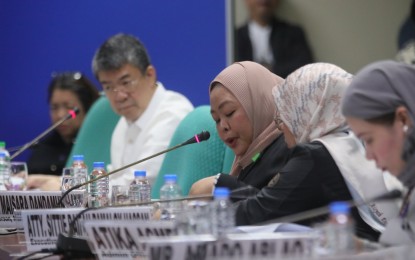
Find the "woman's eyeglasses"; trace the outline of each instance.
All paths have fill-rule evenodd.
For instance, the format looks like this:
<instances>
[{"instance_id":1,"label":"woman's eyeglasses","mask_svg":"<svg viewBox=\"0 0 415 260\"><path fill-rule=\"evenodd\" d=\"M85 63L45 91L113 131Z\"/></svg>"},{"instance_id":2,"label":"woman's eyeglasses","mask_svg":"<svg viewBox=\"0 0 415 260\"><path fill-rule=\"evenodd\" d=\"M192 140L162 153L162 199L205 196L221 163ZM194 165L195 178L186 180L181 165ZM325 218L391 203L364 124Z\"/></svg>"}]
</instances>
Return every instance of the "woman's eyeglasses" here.
<instances>
[{"instance_id":1,"label":"woman's eyeglasses","mask_svg":"<svg viewBox=\"0 0 415 260\"><path fill-rule=\"evenodd\" d=\"M80 72L76 71L77 72L53 72L52 71L51 76L53 79L61 77L67 77L71 78L76 81L81 79L83 76L84 75Z\"/></svg>"},{"instance_id":2,"label":"woman's eyeglasses","mask_svg":"<svg viewBox=\"0 0 415 260\"><path fill-rule=\"evenodd\" d=\"M275 112L274 117L274 121L278 130L282 131L281 129L281 125L283 124L282 118L281 120L280 116L278 112Z\"/></svg>"}]
</instances>

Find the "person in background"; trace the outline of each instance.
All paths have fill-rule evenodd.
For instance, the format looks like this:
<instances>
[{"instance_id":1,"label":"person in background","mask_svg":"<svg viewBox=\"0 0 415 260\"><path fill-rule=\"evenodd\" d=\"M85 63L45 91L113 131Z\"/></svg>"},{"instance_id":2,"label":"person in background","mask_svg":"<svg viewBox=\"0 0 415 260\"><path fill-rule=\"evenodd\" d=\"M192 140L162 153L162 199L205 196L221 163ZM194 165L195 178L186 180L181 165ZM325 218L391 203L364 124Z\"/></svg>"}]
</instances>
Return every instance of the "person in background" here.
<instances>
[{"instance_id":1,"label":"person in background","mask_svg":"<svg viewBox=\"0 0 415 260\"><path fill-rule=\"evenodd\" d=\"M400 211L396 211L396 218L388 224L380 239L381 243L386 245L415 244L415 194L413 190L415 183L415 133L414 129L415 111L415 67L394 61L380 61L371 64L360 70L345 93L342 103L342 111L346 118L348 123L358 138L362 140L365 145L367 158L374 161L379 169L388 171L397 177L408 189L403 201Z\"/></svg>"},{"instance_id":2,"label":"person in background","mask_svg":"<svg viewBox=\"0 0 415 260\"><path fill-rule=\"evenodd\" d=\"M78 115L73 119L67 120L50 133L48 136L41 140L35 146L31 148L31 154L27 162L29 174L40 174L61 176L63 167L64 168L72 147L86 114L91 106L99 96L98 90L90 80L80 72L66 72L54 74L48 88L48 94L47 98L49 105L50 116L53 125L60 120L68 115L68 111L77 107L79 111Z\"/></svg>"},{"instance_id":3,"label":"person in background","mask_svg":"<svg viewBox=\"0 0 415 260\"><path fill-rule=\"evenodd\" d=\"M398 35L398 52L396 55L396 60L402 62L413 65L415 64L415 1L412 1L410 9L410 13L401 26Z\"/></svg>"},{"instance_id":4,"label":"person in background","mask_svg":"<svg viewBox=\"0 0 415 260\"><path fill-rule=\"evenodd\" d=\"M276 17L274 13L279 4L280 0L244 0L249 13L249 19L248 23L237 29L235 43L235 61L242 61L249 60L257 62L268 68L274 73L284 78L291 72L304 65L313 62L312 53L303 30L299 27L288 23Z\"/></svg>"},{"instance_id":5,"label":"person in background","mask_svg":"<svg viewBox=\"0 0 415 260\"><path fill-rule=\"evenodd\" d=\"M181 94L165 89L162 83L158 81L156 69L152 64L146 49L142 43L134 36L120 33L111 37L100 46L93 57L92 66L93 72L100 83L114 111L122 116L114 129L111 142L111 163L109 170L116 169L161 151L167 149L171 138L180 121L194 108L191 102ZM160 169L164 156L161 155L139 165L140 168L147 171L147 177L152 185ZM129 185L133 179L133 174L128 171L115 174L110 176L110 185Z\"/></svg>"},{"instance_id":6,"label":"person in background","mask_svg":"<svg viewBox=\"0 0 415 260\"><path fill-rule=\"evenodd\" d=\"M249 61L233 63L219 73L211 83L209 88L211 111L212 118L215 122L218 133L223 142L232 149L236 156L230 174L220 174L202 179L192 185L190 194L194 195L211 193L214 187L227 187L234 190L248 186L260 189L268 184L276 173L284 164L288 151L281 133L273 121L274 105L271 93L272 87L284 80L274 74L260 64Z\"/></svg>"}]
</instances>

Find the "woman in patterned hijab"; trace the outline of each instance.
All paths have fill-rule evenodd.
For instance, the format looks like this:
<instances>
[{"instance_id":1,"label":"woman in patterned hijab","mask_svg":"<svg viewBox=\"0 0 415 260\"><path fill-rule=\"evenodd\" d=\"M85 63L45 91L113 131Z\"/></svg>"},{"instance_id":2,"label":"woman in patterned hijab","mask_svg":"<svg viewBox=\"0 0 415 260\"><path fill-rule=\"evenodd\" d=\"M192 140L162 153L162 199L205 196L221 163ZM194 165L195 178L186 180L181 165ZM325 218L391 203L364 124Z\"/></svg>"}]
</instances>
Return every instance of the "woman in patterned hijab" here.
<instances>
[{"instance_id":1,"label":"woman in patterned hijab","mask_svg":"<svg viewBox=\"0 0 415 260\"><path fill-rule=\"evenodd\" d=\"M381 172L376 169L374 164L364 158L364 149L359 141L352 133L348 131L346 121L341 112L341 98L352 80L352 75L337 66L326 63L316 63L302 67L287 77L284 83L273 90L277 112L276 112L279 125L284 134L287 145L291 148L301 144L314 143L327 151L327 160L334 160L337 167L331 170L333 174L340 172L354 200L358 203L387 192L386 185ZM397 206L392 203L373 203L371 208L365 205L358 207L360 217L375 230L382 231L388 219L392 217ZM370 190L365 187L372 185Z\"/></svg>"}]
</instances>

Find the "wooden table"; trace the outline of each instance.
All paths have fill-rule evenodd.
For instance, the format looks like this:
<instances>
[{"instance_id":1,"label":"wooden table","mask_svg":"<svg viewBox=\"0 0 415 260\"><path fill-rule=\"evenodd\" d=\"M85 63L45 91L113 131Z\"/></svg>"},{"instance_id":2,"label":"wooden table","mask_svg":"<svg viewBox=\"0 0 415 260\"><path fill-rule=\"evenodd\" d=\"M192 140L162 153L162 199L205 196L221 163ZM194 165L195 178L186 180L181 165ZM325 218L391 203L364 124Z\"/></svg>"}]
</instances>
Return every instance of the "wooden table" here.
<instances>
[{"instance_id":1,"label":"wooden table","mask_svg":"<svg viewBox=\"0 0 415 260\"><path fill-rule=\"evenodd\" d=\"M16 259L29 253L27 252L27 248L24 242L25 238L23 233L11 233L13 234L1 235L0 236L0 259L3 260ZM33 258L38 258L42 256L45 256L49 253L43 253L41 254L36 254ZM49 260L57 259L61 259L61 257L59 256L53 256L46 258ZM32 258L27 258L27 259L31 259Z\"/></svg>"}]
</instances>

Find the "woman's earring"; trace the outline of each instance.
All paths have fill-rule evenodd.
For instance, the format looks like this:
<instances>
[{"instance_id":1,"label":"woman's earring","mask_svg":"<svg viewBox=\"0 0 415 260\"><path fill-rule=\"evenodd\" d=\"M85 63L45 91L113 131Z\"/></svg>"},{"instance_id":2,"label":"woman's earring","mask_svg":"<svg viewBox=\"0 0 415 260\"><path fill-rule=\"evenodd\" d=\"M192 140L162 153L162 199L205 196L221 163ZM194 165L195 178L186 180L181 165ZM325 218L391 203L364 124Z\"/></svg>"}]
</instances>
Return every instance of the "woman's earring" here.
<instances>
[{"instance_id":1,"label":"woman's earring","mask_svg":"<svg viewBox=\"0 0 415 260\"><path fill-rule=\"evenodd\" d=\"M409 126L405 125L403 127L403 132L406 133L407 133L408 129L408 127Z\"/></svg>"}]
</instances>

